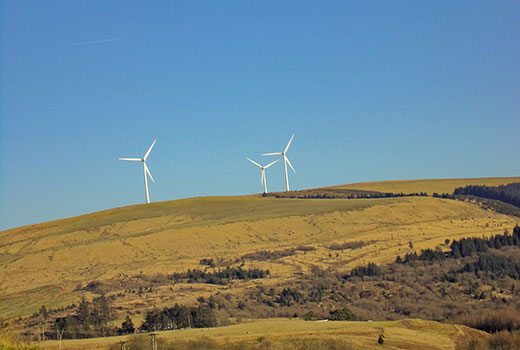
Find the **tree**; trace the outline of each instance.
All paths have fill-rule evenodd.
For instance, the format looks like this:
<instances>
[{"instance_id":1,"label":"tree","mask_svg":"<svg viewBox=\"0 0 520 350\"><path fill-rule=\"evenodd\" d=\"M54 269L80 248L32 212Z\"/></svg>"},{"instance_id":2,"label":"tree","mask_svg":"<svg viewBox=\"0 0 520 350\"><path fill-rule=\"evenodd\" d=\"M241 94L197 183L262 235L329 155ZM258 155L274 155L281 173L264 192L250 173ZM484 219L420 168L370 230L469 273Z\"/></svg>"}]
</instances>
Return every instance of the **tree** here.
<instances>
[{"instance_id":1,"label":"tree","mask_svg":"<svg viewBox=\"0 0 520 350\"><path fill-rule=\"evenodd\" d=\"M380 275L380 270L378 266L376 264L372 263L368 263L368 265L366 266L360 266L356 267L351 271L350 275L351 277L358 276L356 277L371 276L376 276Z\"/></svg>"},{"instance_id":2,"label":"tree","mask_svg":"<svg viewBox=\"0 0 520 350\"><path fill-rule=\"evenodd\" d=\"M341 309L330 311L330 315L329 319L332 321L353 321L357 319L356 315L351 311L347 308L346 307Z\"/></svg>"},{"instance_id":3,"label":"tree","mask_svg":"<svg viewBox=\"0 0 520 350\"><path fill-rule=\"evenodd\" d=\"M84 298L86 297L82 297L81 301L80 301L76 315L77 321L81 324L85 324L90 323L91 316L90 307L90 303Z\"/></svg>"},{"instance_id":4,"label":"tree","mask_svg":"<svg viewBox=\"0 0 520 350\"><path fill-rule=\"evenodd\" d=\"M213 311L207 306L202 305L192 311L193 327L195 328L199 328L216 327L217 323L216 317Z\"/></svg>"},{"instance_id":5,"label":"tree","mask_svg":"<svg viewBox=\"0 0 520 350\"><path fill-rule=\"evenodd\" d=\"M67 317L61 317L63 318L58 318L55 320L54 327L56 331L56 338L59 342L59 349L61 349L61 345L62 345L61 341L63 336L63 334L68 325L67 324Z\"/></svg>"},{"instance_id":6,"label":"tree","mask_svg":"<svg viewBox=\"0 0 520 350\"><path fill-rule=\"evenodd\" d=\"M48 315L49 317L48 312L45 306L43 304L39 311L40 315L42 315L43 319L47 321Z\"/></svg>"},{"instance_id":7,"label":"tree","mask_svg":"<svg viewBox=\"0 0 520 350\"><path fill-rule=\"evenodd\" d=\"M39 339L44 340L45 340L45 335L47 323L48 315L49 317L48 312L44 305L43 304L39 311L39 317L38 324L41 332L42 333L38 335Z\"/></svg>"},{"instance_id":8,"label":"tree","mask_svg":"<svg viewBox=\"0 0 520 350\"><path fill-rule=\"evenodd\" d=\"M104 325L111 319L111 311L109 301L104 294L103 294L93 300L93 310L92 314L94 323Z\"/></svg>"},{"instance_id":9,"label":"tree","mask_svg":"<svg viewBox=\"0 0 520 350\"><path fill-rule=\"evenodd\" d=\"M132 321L128 315L127 315L125 319L121 325L121 327L118 331L119 334L131 334L135 332L135 328Z\"/></svg>"}]
</instances>

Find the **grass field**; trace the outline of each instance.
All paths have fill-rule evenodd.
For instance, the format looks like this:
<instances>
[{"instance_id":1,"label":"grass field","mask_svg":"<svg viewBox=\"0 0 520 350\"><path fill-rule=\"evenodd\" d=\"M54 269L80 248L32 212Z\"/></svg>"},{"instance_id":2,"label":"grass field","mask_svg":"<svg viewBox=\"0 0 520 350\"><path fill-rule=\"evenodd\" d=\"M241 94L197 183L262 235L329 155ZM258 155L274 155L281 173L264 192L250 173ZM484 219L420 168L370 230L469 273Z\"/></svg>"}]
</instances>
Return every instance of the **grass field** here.
<instances>
[{"instance_id":1,"label":"grass field","mask_svg":"<svg viewBox=\"0 0 520 350\"><path fill-rule=\"evenodd\" d=\"M0 318L10 319L36 312L43 304L50 308L75 302L83 295L91 297L88 291L81 289L88 283L94 281L107 281L117 288L123 280L139 274L152 275L178 272L197 267L201 258L218 258L233 261L245 254L265 250L279 250L303 245L314 247L314 251L302 252L274 261L245 261L246 266L270 269L271 278L256 283L274 284L287 280L296 273L308 272L313 266L325 268L332 266L347 271L356 266L370 262L385 263L395 260L396 255L410 252L409 243L413 242L414 249L433 248L443 243L446 239L495 234L511 228L520 221L516 218L481 209L478 204L430 197L414 197L371 199L282 199L245 196L241 197L205 197L124 207L51 222L21 227L0 232ZM207 296L224 287L210 286L185 286L179 285L161 289L155 295L147 295L145 300L136 296L122 299L120 307L133 310L144 309L148 305L170 305L174 302L193 303L198 295ZM516 181L520 178L404 181L392 188L386 183L366 184L366 189L411 192L431 191L444 192L449 188L475 183L494 184ZM359 249L345 250L332 257L329 244L352 241L372 242ZM253 282L243 282L225 288L235 288L238 292ZM352 184L353 188L360 188L358 184Z\"/></svg>"},{"instance_id":2,"label":"grass field","mask_svg":"<svg viewBox=\"0 0 520 350\"><path fill-rule=\"evenodd\" d=\"M159 332L157 337L169 343L184 342L192 340L209 339L213 340L218 344L251 344L285 342L290 339L318 338L323 339L341 339L352 345L352 349L389 349L448 350L455 349L455 342L465 335L472 334L486 335L482 332L477 331L464 326L444 324L431 321L416 320L412 319L397 321L373 322L324 322L278 319L272 319L215 328L178 330ZM63 342L64 349L74 349L105 350L121 341L128 341L130 336L99 338L83 340L68 340ZM48 341L38 344L42 349L58 349L58 341ZM384 347L377 343L378 337L383 332L385 337Z\"/></svg>"},{"instance_id":3,"label":"grass field","mask_svg":"<svg viewBox=\"0 0 520 350\"><path fill-rule=\"evenodd\" d=\"M333 186L329 188L365 190L373 191L399 193L412 193L425 192L430 195L434 193L452 193L456 187L461 187L469 185L478 185L495 186L507 184L515 182L520 182L520 177L498 177L494 178L478 178L456 179L430 179L408 180L385 181L373 182L365 182Z\"/></svg>"}]
</instances>

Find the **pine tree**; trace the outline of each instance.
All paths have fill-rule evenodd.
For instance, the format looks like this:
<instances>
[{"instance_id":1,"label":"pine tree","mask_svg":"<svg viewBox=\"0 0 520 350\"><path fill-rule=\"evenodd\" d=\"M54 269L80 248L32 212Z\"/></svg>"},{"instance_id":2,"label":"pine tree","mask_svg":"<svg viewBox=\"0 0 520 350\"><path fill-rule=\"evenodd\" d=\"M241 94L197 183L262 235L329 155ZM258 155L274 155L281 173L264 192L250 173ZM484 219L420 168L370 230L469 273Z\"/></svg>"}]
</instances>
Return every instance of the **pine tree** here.
<instances>
[{"instance_id":1,"label":"pine tree","mask_svg":"<svg viewBox=\"0 0 520 350\"><path fill-rule=\"evenodd\" d=\"M135 328L132 321L128 315L127 315L121 326L120 333L121 334L130 334L134 333L135 329Z\"/></svg>"},{"instance_id":2,"label":"pine tree","mask_svg":"<svg viewBox=\"0 0 520 350\"><path fill-rule=\"evenodd\" d=\"M86 324L90 323L91 317L90 307L90 303L84 298L83 296L79 304L77 312L77 319L80 324Z\"/></svg>"}]
</instances>

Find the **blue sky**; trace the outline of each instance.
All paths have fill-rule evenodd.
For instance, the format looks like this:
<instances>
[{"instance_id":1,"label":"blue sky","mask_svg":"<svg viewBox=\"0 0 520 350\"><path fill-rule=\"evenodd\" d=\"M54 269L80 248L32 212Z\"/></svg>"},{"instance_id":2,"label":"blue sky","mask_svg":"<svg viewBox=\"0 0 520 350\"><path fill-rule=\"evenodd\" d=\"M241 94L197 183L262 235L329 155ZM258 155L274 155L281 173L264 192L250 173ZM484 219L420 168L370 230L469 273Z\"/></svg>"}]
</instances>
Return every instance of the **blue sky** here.
<instances>
[{"instance_id":1,"label":"blue sky","mask_svg":"<svg viewBox=\"0 0 520 350\"><path fill-rule=\"evenodd\" d=\"M0 229L144 202L143 172L139 164L117 161L117 157L141 157L154 139L158 141L147 162L157 183L149 185L152 202L195 196L261 193L260 171L244 159L246 155L264 164L272 160L260 153L281 151L292 134L296 135L288 155L298 173L289 175L292 190L362 181L422 178L513 176L520 174L518 135L520 119L520 1L78 1L27 1L3 0L1 10ZM270 191L284 189L281 161L266 172Z\"/></svg>"}]
</instances>

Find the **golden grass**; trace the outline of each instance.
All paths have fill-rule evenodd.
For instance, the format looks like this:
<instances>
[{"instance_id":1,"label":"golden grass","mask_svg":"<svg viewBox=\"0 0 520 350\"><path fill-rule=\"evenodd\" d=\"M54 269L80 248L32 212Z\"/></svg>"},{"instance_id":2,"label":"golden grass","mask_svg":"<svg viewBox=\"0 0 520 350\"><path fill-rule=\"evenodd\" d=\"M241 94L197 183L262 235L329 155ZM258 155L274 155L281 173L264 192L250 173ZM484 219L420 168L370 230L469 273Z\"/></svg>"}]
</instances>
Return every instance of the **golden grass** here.
<instances>
[{"instance_id":1,"label":"golden grass","mask_svg":"<svg viewBox=\"0 0 520 350\"><path fill-rule=\"evenodd\" d=\"M0 331L0 349L3 350L34 350L37 348L19 340L17 336L9 333L3 332Z\"/></svg>"},{"instance_id":2,"label":"golden grass","mask_svg":"<svg viewBox=\"0 0 520 350\"><path fill-rule=\"evenodd\" d=\"M444 324L436 322L411 319L398 321L372 322L325 322L279 319L270 319L222 327L201 329L191 329L159 332L157 337L168 341L181 340L196 340L205 337L213 340L220 344L247 343L256 343L262 338L274 341L282 341L287 339L312 337L324 339L329 338L338 338L346 340L353 345L355 349L379 349L383 348L408 349L450 350L455 349L455 341L467 334L486 336L483 332L477 331L464 326ZM65 349L95 349L104 350L121 341L127 340L129 336L98 338L82 340L70 340L62 341ZM59 344L55 341L48 341L38 344L44 349L57 349ZM377 344L377 339L384 329L385 341L384 348Z\"/></svg>"},{"instance_id":3,"label":"golden grass","mask_svg":"<svg viewBox=\"0 0 520 350\"><path fill-rule=\"evenodd\" d=\"M297 272L308 272L312 266L329 267L346 270L368 262L387 263L410 251L409 242L413 242L414 250L434 247L443 244L446 239L496 234L512 228L519 220L515 218L482 209L477 204L429 197L414 197L371 199L283 199L252 197L208 197L156 203L119 208L67 219L17 228L0 232L0 316L5 319L29 314L38 310L42 304L49 306L65 305L78 300L83 293L76 289L93 280L117 279L122 275L169 273L197 267L201 258L218 258L234 260L245 254L262 250L276 250L304 245L314 246L315 251L303 252L274 261L246 261L246 267L251 266L270 269L273 275L267 280L234 283L229 287L238 291L254 283L273 284L288 280ZM199 295L208 296L224 286L176 286L160 288L156 294L146 296L146 304L160 307L174 302L191 303ZM328 245L352 241L376 241L359 249L330 252ZM432 189L432 180L412 181L413 192ZM140 299L134 296L123 298L120 306L136 309ZM468 183L493 183L491 179L473 179ZM451 180L450 186L457 186L467 180ZM436 180L447 186L447 180Z\"/></svg>"},{"instance_id":4,"label":"golden grass","mask_svg":"<svg viewBox=\"0 0 520 350\"><path fill-rule=\"evenodd\" d=\"M478 178L456 179L431 179L409 180L384 181L374 182L362 182L329 187L329 188L344 189L366 190L383 192L404 193L410 193L425 192L430 195L435 192L440 193L453 193L455 188L470 185L479 185L494 186L503 185L515 182L520 182L520 177L496 177L492 178Z\"/></svg>"}]
</instances>

